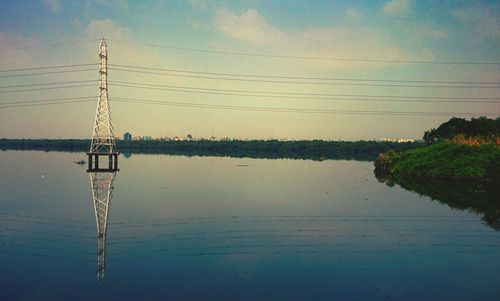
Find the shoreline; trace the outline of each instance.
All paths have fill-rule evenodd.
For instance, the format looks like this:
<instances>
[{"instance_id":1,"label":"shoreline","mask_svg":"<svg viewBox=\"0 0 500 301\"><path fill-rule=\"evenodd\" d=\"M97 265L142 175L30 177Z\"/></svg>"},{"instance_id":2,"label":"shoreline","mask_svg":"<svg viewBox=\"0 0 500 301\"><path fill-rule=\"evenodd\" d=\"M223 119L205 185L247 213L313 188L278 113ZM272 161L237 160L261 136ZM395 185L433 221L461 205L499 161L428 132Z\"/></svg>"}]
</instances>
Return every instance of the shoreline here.
<instances>
[{"instance_id":1,"label":"shoreline","mask_svg":"<svg viewBox=\"0 0 500 301\"><path fill-rule=\"evenodd\" d=\"M375 160L378 154L393 149L400 151L415 148L423 144L416 142L397 143L393 142L361 141L335 141L313 140L282 141L276 140L236 140L214 141L207 140L185 141L160 141L152 140L132 141L116 140L118 151L125 155L138 154L163 154L197 156L240 157L279 159L307 159L319 161L333 159L340 159L370 161ZM0 150L31 150L77 152L86 152L90 145L90 139L0 139Z\"/></svg>"}]
</instances>

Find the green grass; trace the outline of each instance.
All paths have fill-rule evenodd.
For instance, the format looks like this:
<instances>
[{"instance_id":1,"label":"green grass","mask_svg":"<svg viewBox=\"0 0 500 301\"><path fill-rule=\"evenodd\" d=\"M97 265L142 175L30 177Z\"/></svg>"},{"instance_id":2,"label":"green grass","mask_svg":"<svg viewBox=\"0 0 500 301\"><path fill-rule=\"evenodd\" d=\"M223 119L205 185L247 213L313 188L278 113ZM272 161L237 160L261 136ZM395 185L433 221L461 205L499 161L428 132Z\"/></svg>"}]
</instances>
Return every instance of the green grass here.
<instances>
[{"instance_id":1,"label":"green grass","mask_svg":"<svg viewBox=\"0 0 500 301\"><path fill-rule=\"evenodd\" d=\"M500 147L490 144L486 144L477 146L473 146L448 142L442 142L433 145L421 147L396 153L397 152L390 152L379 155L375 164L376 170L383 171L392 177L406 177L410 176L428 180L433 179L440 180L484 182L494 182L499 180L500 174Z\"/></svg>"}]
</instances>

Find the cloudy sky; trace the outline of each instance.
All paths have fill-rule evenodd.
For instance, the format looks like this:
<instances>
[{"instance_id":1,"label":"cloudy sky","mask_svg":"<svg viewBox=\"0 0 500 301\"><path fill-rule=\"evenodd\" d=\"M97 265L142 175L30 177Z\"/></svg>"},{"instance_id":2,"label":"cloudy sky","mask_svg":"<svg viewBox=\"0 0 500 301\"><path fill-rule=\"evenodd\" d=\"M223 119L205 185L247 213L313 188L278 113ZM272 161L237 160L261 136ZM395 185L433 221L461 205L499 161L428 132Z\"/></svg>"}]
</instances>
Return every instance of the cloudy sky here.
<instances>
[{"instance_id":1,"label":"cloudy sky","mask_svg":"<svg viewBox=\"0 0 500 301\"><path fill-rule=\"evenodd\" d=\"M225 136L240 138L341 139L346 140L393 138L420 138L424 130L437 126L452 116L498 115L500 92L500 1L435 1L431 0L345 1L254 0L238 1L193 0L163 1L90 0L85 1L34 0L30 1L0 1L0 137L56 138L91 137L97 94L98 38L107 38L109 61L109 92L115 132L120 137L126 130L135 135L168 136L191 134L196 137ZM83 65L69 68L8 71L4 70L68 65ZM445 115L431 116L437 112Z\"/></svg>"}]
</instances>

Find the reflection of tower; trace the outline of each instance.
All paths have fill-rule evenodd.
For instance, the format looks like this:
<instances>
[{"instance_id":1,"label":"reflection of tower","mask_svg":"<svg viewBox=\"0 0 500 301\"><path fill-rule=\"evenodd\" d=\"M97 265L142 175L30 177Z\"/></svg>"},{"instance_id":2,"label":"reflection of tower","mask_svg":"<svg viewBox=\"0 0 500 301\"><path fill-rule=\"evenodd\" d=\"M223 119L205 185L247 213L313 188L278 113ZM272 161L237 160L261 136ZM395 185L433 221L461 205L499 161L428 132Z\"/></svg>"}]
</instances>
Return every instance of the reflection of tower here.
<instances>
[{"instance_id":1,"label":"reflection of tower","mask_svg":"<svg viewBox=\"0 0 500 301\"><path fill-rule=\"evenodd\" d=\"M115 172L111 172L101 173L95 172L90 174L90 181L92 190L92 194L95 212L97 231L98 264L97 271L97 277L100 285L102 285L104 280L105 266L105 250L106 238L107 224L114 186Z\"/></svg>"}]
</instances>

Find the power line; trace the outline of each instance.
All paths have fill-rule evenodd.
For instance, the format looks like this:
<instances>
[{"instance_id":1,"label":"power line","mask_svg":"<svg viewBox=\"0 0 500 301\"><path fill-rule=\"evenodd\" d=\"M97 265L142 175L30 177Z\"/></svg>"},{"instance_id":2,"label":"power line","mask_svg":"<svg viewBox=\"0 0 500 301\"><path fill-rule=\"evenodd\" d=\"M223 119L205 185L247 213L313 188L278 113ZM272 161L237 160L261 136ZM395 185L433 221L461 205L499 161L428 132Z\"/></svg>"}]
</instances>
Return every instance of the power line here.
<instances>
[{"instance_id":1,"label":"power line","mask_svg":"<svg viewBox=\"0 0 500 301\"><path fill-rule=\"evenodd\" d=\"M345 100L360 101L383 102L413 102L436 103L496 103L500 101L495 98L487 99L471 100L447 98L448 99L420 99L417 97L412 97L407 99L403 96L400 97L403 99L397 99L393 96L389 96L385 99L381 96L370 95L334 94L317 94L295 93L288 93L265 91L237 90L221 89L200 88L176 86L164 85L144 84L129 82L114 81L109 83L110 86L119 86L126 87L179 92L205 94L225 95L234 96L253 97L288 99L304 99L327 100Z\"/></svg>"},{"instance_id":2,"label":"power line","mask_svg":"<svg viewBox=\"0 0 500 301\"><path fill-rule=\"evenodd\" d=\"M0 52L12 51L25 50L43 48L56 47L65 45L69 45L82 43L89 42L93 42L98 41L93 39L91 40L79 40L63 42L55 43L51 43L40 45L27 46L17 47L10 48L0 49Z\"/></svg>"},{"instance_id":3,"label":"power line","mask_svg":"<svg viewBox=\"0 0 500 301\"><path fill-rule=\"evenodd\" d=\"M92 71L96 71L96 69L77 69L75 70L71 70L51 71L46 72L32 73L19 74L7 75L0 75L0 78L19 77L26 76L28 76L45 75L50 74L55 74L66 73L77 72Z\"/></svg>"},{"instance_id":4,"label":"power line","mask_svg":"<svg viewBox=\"0 0 500 301\"><path fill-rule=\"evenodd\" d=\"M3 88L25 87L36 86L55 85L69 84L80 83L92 82L96 82L96 80L79 80L81 81L76 81L58 82L40 83L27 84L21 85L16 85L0 86L0 89Z\"/></svg>"},{"instance_id":5,"label":"power line","mask_svg":"<svg viewBox=\"0 0 500 301\"><path fill-rule=\"evenodd\" d=\"M246 82L276 83L279 84L298 84L321 85L330 85L353 86L396 87L404 87L427 88L449 88L472 89L499 89L500 86L468 86L446 85L421 85L399 84L383 84L361 83L348 83L324 82L302 81L269 80L259 79L236 78L220 77L198 75L186 74L163 73L150 71L133 70L129 70L120 68L108 68L111 70L131 72L137 73L161 75L177 77L194 78L214 80L222 80Z\"/></svg>"},{"instance_id":6,"label":"power line","mask_svg":"<svg viewBox=\"0 0 500 301\"><path fill-rule=\"evenodd\" d=\"M482 113L460 112L423 112L401 111L373 111L349 110L303 109L287 108L265 107L243 106L221 105L214 105L199 103L190 103L141 99L133 98L113 97L113 101L124 102L147 104L162 105L182 107L207 108L213 109L247 111L272 112L303 113L316 113L339 114L371 115L394 115L417 116L474 116L478 115L485 116L496 115L492 113Z\"/></svg>"},{"instance_id":7,"label":"power line","mask_svg":"<svg viewBox=\"0 0 500 301\"><path fill-rule=\"evenodd\" d=\"M34 103L43 102L50 102L62 100L67 100L86 99L94 99L97 97L93 96L86 96L84 97L74 97L60 98L42 99L30 100L18 101L4 102L0 102L0 106L14 104Z\"/></svg>"},{"instance_id":8,"label":"power line","mask_svg":"<svg viewBox=\"0 0 500 301\"><path fill-rule=\"evenodd\" d=\"M112 39L107 41L132 45L166 49L202 53L211 53L215 54L239 56L260 57L283 59L308 60L337 61L359 62L360 63L364 62L379 63L413 64L425 64L448 65L500 65L500 62L472 61L465 62L463 61L435 61L413 60L394 60L376 59L354 58L344 58L322 57L302 56L284 55L264 54L245 52L221 51L217 50L201 49L163 45L136 42Z\"/></svg>"},{"instance_id":9,"label":"power line","mask_svg":"<svg viewBox=\"0 0 500 301\"><path fill-rule=\"evenodd\" d=\"M181 73L212 75L221 76L244 77L266 78L281 79L310 80L337 81L355 81L378 82L414 83L453 84L500 84L500 82L482 81L455 81L433 80L406 80L384 79L374 79L352 78L342 78L320 77L307 77L268 75L245 74L237 73L204 72L204 71L173 69L159 68L135 66L118 64L108 64L112 67L114 66L127 68L145 70L161 71Z\"/></svg>"},{"instance_id":10,"label":"power line","mask_svg":"<svg viewBox=\"0 0 500 301\"><path fill-rule=\"evenodd\" d=\"M149 86L174 88L185 89L205 90L210 91L240 92L247 93L268 94L289 95L314 96L337 97L335 96L344 97L363 97L384 98L427 99L464 99L491 100L498 100L498 97L456 97L434 96L416 96L394 95L379 95L357 94L336 94L314 93L283 92L267 91L244 90L226 89L203 88L182 86L162 85L151 84L130 82L112 81L112 83L116 83L129 84Z\"/></svg>"},{"instance_id":11,"label":"power line","mask_svg":"<svg viewBox=\"0 0 500 301\"><path fill-rule=\"evenodd\" d=\"M73 85L69 86L51 87L40 88L26 89L20 89L14 90L0 91L0 94L9 93L25 92L32 91L49 90L67 88L72 88L87 87L91 87L89 86L95 87L95 85L93 84L89 84L85 85Z\"/></svg>"},{"instance_id":12,"label":"power line","mask_svg":"<svg viewBox=\"0 0 500 301\"><path fill-rule=\"evenodd\" d=\"M0 72L13 72L24 71L35 70L48 69L67 68L77 67L92 66L97 66L97 64L95 63L87 63L85 64L81 64L61 65L46 66L36 67L26 68L8 69L0 70Z\"/></svg>"},{"instance_id":13,"label":"power line","mask_svg":"<svg viewBox=\"0 0 500 301\"><path fill-rule=\"evenodd\" d=\"M438 116L494 116L497 114L491 113L454 112L426 112L404 111L381 111L359 110L339 110L317 109L286 108L268 107L240 106L224 105L214 104L214 105L199 103L191 103L164 101L145 99L114 97L112 101L156 105L162 105L178 107L200 108L209 109L248 111L286 113L304 113L327 114L367 115L409 116L429 116L427 117ZM0 105L0 108L13 108L39 106L77 103L90 102L94 102L88 97L83 97L79 100L61 101L55 101L58 99L51 99L37 100L41 103L27 103Z\"/></svg>"},{"instance_id":14,"label":"power line","mask_svg":"<svg viewBox=\"0 0 500 301\"><path fill-rule=\"evenodd\" d=\"M87 102L94 102L94 100L76 100L72 101L62 101L54 102L48 103L50 102L44 103L24 104L16 105L0 106L1 109L9 108L26 107L38 106L53 105L67 104Z\"/></svg>"}]
</instances>

